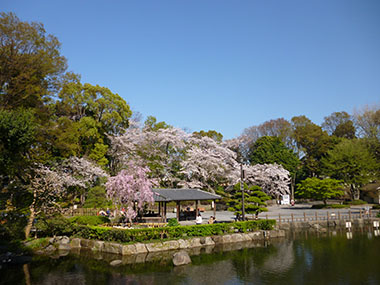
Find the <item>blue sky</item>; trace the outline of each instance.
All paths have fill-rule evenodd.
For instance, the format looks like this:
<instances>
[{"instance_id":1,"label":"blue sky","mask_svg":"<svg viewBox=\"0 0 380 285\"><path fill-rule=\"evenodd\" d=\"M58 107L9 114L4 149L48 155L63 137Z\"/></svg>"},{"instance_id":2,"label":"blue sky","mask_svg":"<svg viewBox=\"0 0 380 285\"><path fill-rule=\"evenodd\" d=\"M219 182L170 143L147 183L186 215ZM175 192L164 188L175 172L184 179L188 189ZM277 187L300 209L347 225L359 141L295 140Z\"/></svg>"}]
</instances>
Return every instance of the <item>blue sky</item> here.
<instances>
[{"instance_id":1,"label":"blue sky","mask_svg":"<svg viewBox=\"0 0 380 285\"><path fill-rule=\"evenodd\" d=\"M305 115L319 125L324 117L336 111L345 111L352 113L355 108L380 103L380 0L291 0L287 1L261 0L199 0L93 1L1 0L0 11L13 11L22 20L42 22L48 32L58 37L62 44L61 53L68 58L69 70L82 74L82 81L107 87L124 98L132 108L145 116L152 115L169 124L194 131L214 129L222 133L226 139L236 137L247 127L260 124L268 120L282 117L289 120L294 116Z\"/></svg>"}]
</instances>

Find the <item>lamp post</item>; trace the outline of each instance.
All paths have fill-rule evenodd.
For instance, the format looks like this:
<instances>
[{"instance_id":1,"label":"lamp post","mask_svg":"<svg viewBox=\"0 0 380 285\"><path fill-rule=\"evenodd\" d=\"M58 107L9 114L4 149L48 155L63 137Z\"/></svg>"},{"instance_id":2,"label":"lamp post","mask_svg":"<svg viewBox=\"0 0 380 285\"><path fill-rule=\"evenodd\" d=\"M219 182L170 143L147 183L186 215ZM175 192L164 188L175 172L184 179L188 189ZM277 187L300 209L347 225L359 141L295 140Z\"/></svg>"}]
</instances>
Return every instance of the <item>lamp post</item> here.
<instances>
[{"instance_id":1,"label":"lamp post","mask_svg":"<svg viewBox=\"0 0 380 285\"><path fill-rule=\"evenodd\" d=\"M245 199L244 190L244 184L243 186L244 176L243 165L241 162L240 166L241 174L240 185L240 189L242 193L242 218L244 222L245 219L245 210L244 197Z\"/></svg>"}]
</instances>

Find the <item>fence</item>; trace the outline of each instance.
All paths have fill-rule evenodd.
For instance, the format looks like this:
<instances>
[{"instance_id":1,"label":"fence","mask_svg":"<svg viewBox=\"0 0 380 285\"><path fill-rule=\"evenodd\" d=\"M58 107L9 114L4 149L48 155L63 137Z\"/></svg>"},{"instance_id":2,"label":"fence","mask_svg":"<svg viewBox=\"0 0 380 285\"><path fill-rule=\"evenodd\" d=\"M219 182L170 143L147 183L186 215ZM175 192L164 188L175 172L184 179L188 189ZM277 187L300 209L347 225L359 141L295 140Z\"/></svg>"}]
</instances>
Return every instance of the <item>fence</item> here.
<instances>
[{"instance_id":1,"label":"fence","mask_svg":"<svg viewBox=\"0 0 380 285\"><path fill-rule=\"evenodd\" d=\"M295 217L293 213L289 216L283 216L280 214L276 217L269 217L276 220L278 224L285 223L303 222L318 221L334 221L358 219L369 219L376 218L379 211L373 210L366 211L360 210L359 213L352 213L350 209L347 213L342 214L339 210L337 213L333 212L327 212L323 214L316 212L313 214L306 214L306 212L303 212L303 216L297 216ZM268 215L266 215L266 219L268 219Z\"/></svg>"},{"instance_id":2,"label":"fence","mask_svg":"<svg viewBox=\"0 0 380 285\"><path fill-rule=\"evenodd\" d=\"M66 209L66 210L64 213L65 216L94 216L98 214L101 209L95 208L79 208L75 209L71 208L70 209Z\"/></svg>"}]
</instances>

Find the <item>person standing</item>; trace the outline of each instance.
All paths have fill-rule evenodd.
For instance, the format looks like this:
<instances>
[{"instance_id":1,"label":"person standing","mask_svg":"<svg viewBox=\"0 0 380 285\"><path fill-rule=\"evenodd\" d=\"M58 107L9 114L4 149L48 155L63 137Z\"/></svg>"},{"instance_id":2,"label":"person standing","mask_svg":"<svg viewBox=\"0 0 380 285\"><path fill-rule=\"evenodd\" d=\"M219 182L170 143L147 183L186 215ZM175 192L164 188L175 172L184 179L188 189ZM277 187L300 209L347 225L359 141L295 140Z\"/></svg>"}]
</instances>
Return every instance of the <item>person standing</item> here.
<instances>
[{"instance_id":1,"label":"person standing","mask_svg":"<svg viewBox=\"0 0 380 285\"><path fill-rule=\"evenodd\" d=\"M198 225L202 224L202 217L200 213L199 213L197 217L196 218L196 224Z\"/></svg>"}]
</instances>

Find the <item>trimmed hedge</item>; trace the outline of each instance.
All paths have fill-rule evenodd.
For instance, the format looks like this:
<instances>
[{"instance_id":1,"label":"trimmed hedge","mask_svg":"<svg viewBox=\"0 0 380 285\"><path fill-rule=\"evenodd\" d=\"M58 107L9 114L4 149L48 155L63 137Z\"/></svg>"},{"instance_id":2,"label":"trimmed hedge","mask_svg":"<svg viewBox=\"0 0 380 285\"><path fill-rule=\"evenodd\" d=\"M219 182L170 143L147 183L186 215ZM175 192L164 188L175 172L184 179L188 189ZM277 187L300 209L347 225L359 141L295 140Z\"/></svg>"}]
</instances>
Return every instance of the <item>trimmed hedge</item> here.
<instances>
[{"instance_id":1,"label":"trimmed hedge","mask_svg":"<svg viewBox=\"0 0 380 285\"><path fill-rule=\"evenodd\" d=\"M245 233L244 232L259 230L271 230L275 224L275 220L257 220L253 221L249 221L230 223L222 223L202 225L183 226L179 226L156 228L132 229L119 229L95 226L73 225L70 230L60 233L62 235L74 236L89 239L93 239L105 241L111 241L124 243L135 242L144 242L163 239L175 239L187 237L202 237L207 236L220 235L237 232Z\"/></svg>"}]
</instances>

